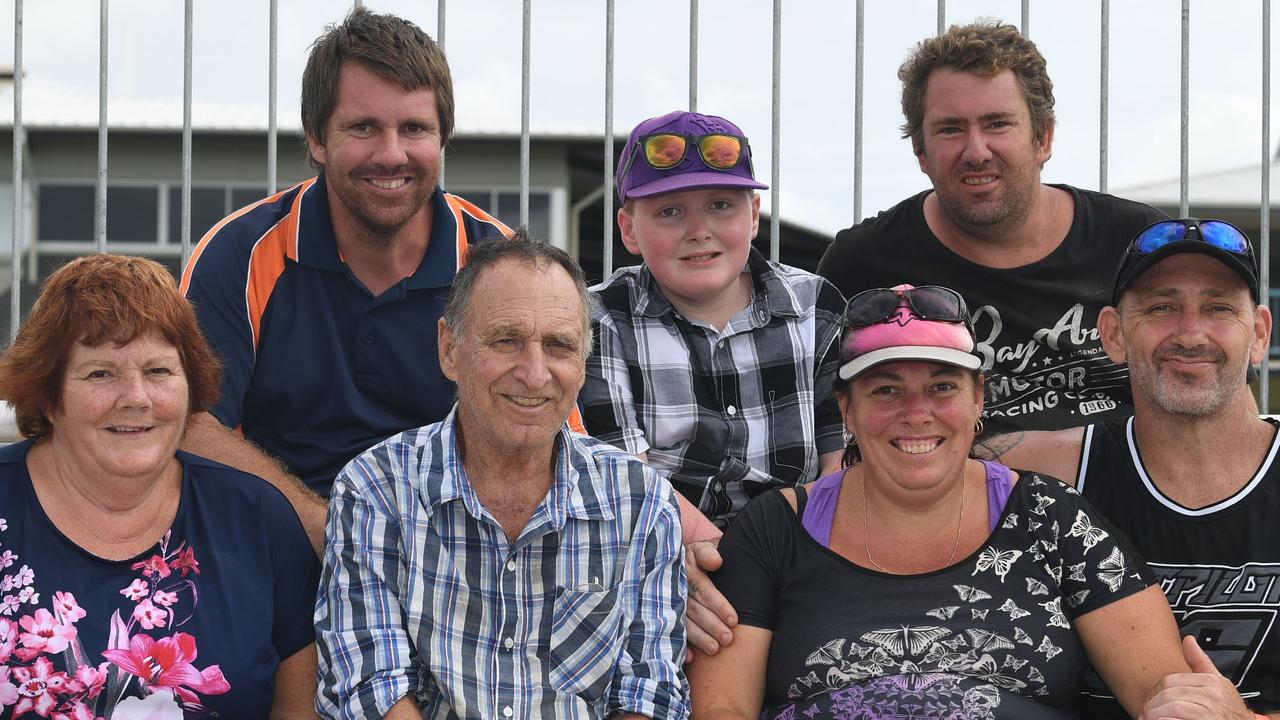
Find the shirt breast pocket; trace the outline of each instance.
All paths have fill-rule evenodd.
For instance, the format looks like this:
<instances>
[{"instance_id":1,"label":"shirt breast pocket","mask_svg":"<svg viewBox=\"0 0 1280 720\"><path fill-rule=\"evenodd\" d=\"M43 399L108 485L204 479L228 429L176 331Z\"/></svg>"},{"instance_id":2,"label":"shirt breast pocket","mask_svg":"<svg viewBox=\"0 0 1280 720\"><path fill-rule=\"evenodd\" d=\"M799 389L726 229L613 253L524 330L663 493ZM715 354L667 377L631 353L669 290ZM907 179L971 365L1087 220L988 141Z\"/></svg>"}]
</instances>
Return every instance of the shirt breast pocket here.
<instances>
[{"instance_id":1,"label":"shirt breast pocket","mask_svg":"<svg viewBox=\"0 0 1280 720\"><path fill-rule=\"evenodd\" d=\"M610 683L622 649L623 640L622 625L623 614L618 603L618 587L601 590L574 590L559 588L553 602L551 635L549 653L549 683L558 691L579 696L594 704L602 699Z\"/></svg>"}]
</instances>

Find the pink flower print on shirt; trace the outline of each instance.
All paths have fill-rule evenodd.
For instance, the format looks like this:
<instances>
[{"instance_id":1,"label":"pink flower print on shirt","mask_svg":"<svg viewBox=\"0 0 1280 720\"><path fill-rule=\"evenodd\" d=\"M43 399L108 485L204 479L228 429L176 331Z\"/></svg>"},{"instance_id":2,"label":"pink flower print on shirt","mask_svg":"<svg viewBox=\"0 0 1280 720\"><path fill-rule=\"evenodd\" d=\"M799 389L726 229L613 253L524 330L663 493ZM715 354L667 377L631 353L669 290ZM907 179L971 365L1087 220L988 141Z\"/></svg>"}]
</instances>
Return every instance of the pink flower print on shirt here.
<instances>
[{"instance_id":1,"label":"pink flower print on shirt","mask_svg":"<svg viewBox=\"0 0 1280 720\"><path fill-rule=\"evenodd\" d=\"M129 586L119 591L123 595L136 602L141 600L147 596L149 592L149 587L147 581L140 579L134 579Z\"/></svg>"},{"instance_id":2,"label":"pink flower print on shirt","mask_svg":"<svg viewBox=\"0 0 1280 720\"><path fill-rule=\"evenodd\" d=\"M32 615L23 616L18 622L24 631L19 637L24 648L37 652L59 653L66 649L72 639L78 634L74 626L60 624L48 610L40 608ZM24 654L19 650L19 656Z\"/></svg>"},{"instance_id":3,"label":"pink flower print on shirt","mask_svg":"<svg viewBox=\"0 0 1280 720\"><path fill-rule=\"evenodd\" d=\"M17 686L12 682L10 666L0 665L0 708L15 704L18 700Z\"/></svg>"},{"instance_id":4,"label":"pink flower print on shirt","mask_svg":"<svg viewBox=\"0 0 1280 720\"><path fill-rule=\"evenodd\" d=\"M100 694L107 679L109 662L103 662L96 668L89 665L82 665L78 667L75 674L76 692L86 692L89 699L94 699Z\"/></svg>"},{"instance_id":5,"label":"pink flower print on shirt","mask_svg":"<svg viewBox=\"0 0 1280 720\"><path fill-rule=\"evenodd\" d=\"M179 598L177 593L162 590L158 590L152 595L151 599L154 603L168 608L178 602Z\"/></svg>"},{"instance_id":6,"label":"pink flower print on shirt","mask_svg":"<svg viewBox=\"0 0 1280 720\"><path fill-rule=\"evenodd\" d=\"M193 571L197 574L200 574L199 564L194 557L194 552L190 546L181 551L178 555L170 564L174 570L179 570L184 578L187 576L189 571Z\"/></svg>"},{"instance_id":7,"label":"pink flower print on shirt","mask_svg":"<svg viewBox=\"0 0 1280 720\"><path fill-rule=\"evenodd\" d=\"M11 616L19 607L21 603L16 595L7 595L0 602L0 614Z\"/></svg>"},{"instance_id":8,"label":"pink flower print on shirt","mask_svg":"<svg viewBox=\"0 0 1280 720\"><path fill-rule=\"evenodd\" d=\"M112 649L103 651L103 656L123 670L140 678L151 685L172 689L185 702L198 702L197 692L212 695L226 693L230 688L218 665L209 666L202 671L197 670L193 664L197 654L196 638L186 633L180 632L157 641L145 634L140 633L131 637L128 650Z\"/></svg>"},{"instance_id":9,"label":"pink flower print on shirt","mask_svg":"<svg viewBox=\"0 0 1280 720\"><path fill-rule=\"evenodd\" d=\"M38 604L39 600L39 594L35 592L34 585L30 585L21 590L18 595L18 599L20 603L29 603L33 605Z\"/></svg>"},{"instance_id":10,"label":"pink flower print on shirt","mask_svg":"<svg viewBox=\"0 0 1280 720\"><path fill-rule=\"evenodd\" d=\"M87 615L87 612L79 606L73 594L69 592L57 591L54 594L54 605L55 611L60 617L61 622L66 623L74 623Z\"/></svg>"},{"instance_id":11,"label":"pink flower print on shirt","mask_svg":"<svg viewBox=\"0 0 1280 720\"><path fill-rule=\"evenodd\" d=\"M149 630L159 627L163 627L167 624L168 611L164 609L156 607L150 599L145 599L138 604L134 610L133 617L139 621L143 628Z\"/></svg>"},{"instance_id":12,"label":"pink flower print on shirt","mask_svg":"<svg viewBox=\"0 0 1280 720\"><path fill-rule=\"evenodd\" d=\"M52 662L47 657L38 657L32 667L19 666L12 669L12 675L17 682L18 701L14 707L13 714L15 718L33 710L42 717L48 717L55 703L55 695L63 690L68 680L64 672L54 672Z\"/></svg>"},{"instance_id":13,"label":"pink flower print on shirt","mask_svg":"<svg viewBox=\"0 0 1280 720\"><path fill-rule=\"evenodd\" d=\"M10 566L18 559L18 555L15 554L8 550L6 550L2 553L0 553L0 569L4 569Z\"/></svg>"},{"instance_id":14,"label":"pink flower print on shirt","mask_svg":"<svg viewBox=\"0 0 1280 720\"><path fill-rule=\"evenodd\" d=\"M0 667L4 667L2 663L7 663L17 645L19 632L19 627L16 622L4 618L0 618Z\"/></svg>"},{"instance_id":15,"label":"pink flower print on shirt","mask_svg":"<svg viewBox=\"0 0 1280 720\"><path fill-rule=\"evenodd\" d=\"M142 569L144 575L148 577L154 576L158 579L162 579L171 575L171 570L168 564L161 555L153 555L146 560L135 563L130 567L135 570Z\"/></svg>"},{"instance_id":16,"label":"pink flower print on shirt","mask_svg":"<svg viewBox=\"0 0 1280 720\"><path fill-rule=\"evenodd\" d=\"M31 584L34 579L34 571L25 564L12 576L12 588L20 588Z\"/></svg>"},{"instance_id":17,"label":"pink flower print on shirt","mask_svg":"<svg viewBox=\"0 0 1280 720\"><path fill-rule=\"evenodd\" d=\"M0 518L0 531L4 531L8 529L7 522L5 518Z\"/></svg>"},{"instance_id":18,"label":"pink flower print on shirt","mask_svg":"<svg viewBox=\"0 0 1280 720\"><path fill-rule=\"evenodd\" d=\"M70 713L58 712L54 712L50 717L54 720L106 720L94 714L90 709L80 702L75 702L70 709Z\"/></svg>"}]
</instances>

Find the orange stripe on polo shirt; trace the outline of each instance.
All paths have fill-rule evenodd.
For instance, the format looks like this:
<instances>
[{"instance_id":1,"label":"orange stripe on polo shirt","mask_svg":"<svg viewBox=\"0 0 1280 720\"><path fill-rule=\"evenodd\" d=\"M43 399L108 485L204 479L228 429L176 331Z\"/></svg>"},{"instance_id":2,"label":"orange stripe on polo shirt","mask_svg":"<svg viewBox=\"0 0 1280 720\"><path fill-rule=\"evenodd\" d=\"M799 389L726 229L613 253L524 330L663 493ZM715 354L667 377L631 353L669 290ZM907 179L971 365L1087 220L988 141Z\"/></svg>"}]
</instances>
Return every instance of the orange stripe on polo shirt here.
<instances>
[{"instance_id":1,"label":"orange stripe on polo shirt","mask_svg":"<svg viewBox=\"0 0 1280 720\"><path fill-rule=\"evenodd\" d=\"M306 193L315 182L315 178L306 182L294 198L289 214L264 234L255 244L250 256L245 290L246 303L255 353L261 338L261 322L278 279L284 272L286 259L297 260L299 221L302 201Z\"/></svg>"},{"instance_id":2,"label":"orange stripe on polo shirt","mask_svg":"<svg viewBox=\"0 0 1280 720\"><path fill-rule=\"evenodd\" d=\"M468 240L463 221L463 213L482 222L494 225L505 236L509 238L515 233L507 225L469 201L457 196L445 193L444 198L454 216L455 228L456 255L458 259L457 270L465 265L468 248Z\"/></svg>"},{"instance_id":3,"label":"orange stripe on polo shirt","mask_svg":"<svg viewBox=\"0 0 1280 720\"><path fill-rule=\"evenodd\" d=\"M180 284L180 292L185 296L188 290L193 270L204 250L212 239L225 225L264 204L269 204L277 201L284 195L300 185L309 185L315 183L316 177L290 187L237 210L220 221L204 234L194 249L182 273Z\"/></svg>"}]
</instances>

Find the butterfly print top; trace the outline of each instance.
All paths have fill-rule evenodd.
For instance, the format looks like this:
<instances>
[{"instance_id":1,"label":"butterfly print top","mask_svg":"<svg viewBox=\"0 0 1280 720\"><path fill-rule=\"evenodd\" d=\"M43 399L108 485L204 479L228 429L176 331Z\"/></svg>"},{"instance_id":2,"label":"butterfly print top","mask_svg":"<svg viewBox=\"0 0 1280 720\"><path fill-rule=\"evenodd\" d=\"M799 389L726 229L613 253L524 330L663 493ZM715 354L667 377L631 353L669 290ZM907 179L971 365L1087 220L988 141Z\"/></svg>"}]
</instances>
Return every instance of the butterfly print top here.
<instances>
[{"instance_id":1,"label":"butterfly print top","mask_svg":"<svg viewBox=\"0 0 1280 720\"><path fill-rule=\"evenodd\" d=\"M994 531L977 551L949 567L922 575L889 575L856 565L812 539L781 493L768 493L746 509L721 541L724 568L713 576L743 623L772 630L763 718L1060 718L1080 690L1087 657L1072 624L1075 618L1146 588L1152 582L1142 558L1072 489L1053 478L1022 471ZM804 513L805 492L798 490L799 510Z\"/></svg>"}]
</instances>

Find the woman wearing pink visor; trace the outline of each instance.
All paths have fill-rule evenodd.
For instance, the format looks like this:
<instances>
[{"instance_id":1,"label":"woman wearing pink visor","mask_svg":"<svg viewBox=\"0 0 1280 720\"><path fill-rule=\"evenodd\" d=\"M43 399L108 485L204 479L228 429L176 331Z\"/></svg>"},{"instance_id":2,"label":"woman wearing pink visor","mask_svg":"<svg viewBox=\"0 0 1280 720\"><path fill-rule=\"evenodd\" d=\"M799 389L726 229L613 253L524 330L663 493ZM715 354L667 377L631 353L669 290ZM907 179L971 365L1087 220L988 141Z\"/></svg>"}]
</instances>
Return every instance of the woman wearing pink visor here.
<instances>
[{"instance_id":1,"label":"woman wearing pink visor","mask_svg":"<svg viewBox=\"0 0 1280 720\"><path fill-rule=\"evenodd\" d=\"M773 492L757 499L740 515L719 545L725 564L713 579L740 615L734 642L714 656L699 655L689 668L695 718L1067 718L1090 662L1129 711L1135 714L1165 674L1187 671L1171 611L1139 555L1075 491L1053 478L973 459L969 449L981 427L982 383L971 325L962 297L947 288L902 286L860 292L846 305L837 393L848 438L844 469L804 487Z\"/></svg>"}]
</instances>

